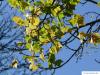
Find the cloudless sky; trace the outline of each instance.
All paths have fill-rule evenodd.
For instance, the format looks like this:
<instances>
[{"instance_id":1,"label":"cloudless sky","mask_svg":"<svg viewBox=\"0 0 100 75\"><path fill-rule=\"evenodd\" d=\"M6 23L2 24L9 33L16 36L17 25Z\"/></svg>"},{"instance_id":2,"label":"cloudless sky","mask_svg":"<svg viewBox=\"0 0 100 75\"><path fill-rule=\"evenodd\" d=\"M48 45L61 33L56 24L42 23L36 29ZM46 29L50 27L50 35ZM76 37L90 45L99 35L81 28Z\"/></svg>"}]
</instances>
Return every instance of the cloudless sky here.
<instances>
[{"instance_id":1,"label":"cloudless sky","mask_svg":"<svg viewBox=\"0 0 100 75\"><path fill-rule=\"evenodd\" d=\"M100 46L99 49L85 48L84 51L83 55L81 59L82 60L79 60L76 64L76 57L74 57L71 61L61 68L56 71L55 75L81 75L81 72L84 71L100 71L100 63L99 65L96 61L95 63L95 59L96 59L100 60ZM100 7L97 6L97 5L90 3L85 4L87 5L81 6L83 5L78 5L76 8L75 14L76 13L78 13L82 15L86 12L93 12L91 11L95 12L100 13ZM66 58L65 55L65 54L68 55L66 52L62 51L62 53L58 56L61 57L61 56ZM86 22L90 22L91 21L90 18L86 18ZM79 43L77 43L77 42L72 45L74 46ZM93 16L95 16L94 14Z\"/></svg>"}]
</instances>

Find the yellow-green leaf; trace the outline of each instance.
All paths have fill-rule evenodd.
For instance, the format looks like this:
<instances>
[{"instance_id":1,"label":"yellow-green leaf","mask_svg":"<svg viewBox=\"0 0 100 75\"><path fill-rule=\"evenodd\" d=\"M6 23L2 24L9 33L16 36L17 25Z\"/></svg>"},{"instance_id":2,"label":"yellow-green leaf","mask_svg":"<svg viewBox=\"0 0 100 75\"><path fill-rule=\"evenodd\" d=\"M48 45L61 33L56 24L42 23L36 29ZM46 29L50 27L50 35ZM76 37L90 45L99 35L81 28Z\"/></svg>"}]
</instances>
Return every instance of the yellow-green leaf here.
<instances>
[{"instance_id":1,"label":"yellow-green leaf","mask_svg":"<svg viewBox=\"0 0 100 75\"><path fill-rule=\"evenodd\" d=\"M39 36L39 39L41 43L45 44L49 42L50 40L46 35L44 36Z\"/></svg>"},{"instance_id":2,"label":"yellow-green leaf","mask_svg":"<svg viewBox=\"0 0 100 75\"><path fill-rule=\"evenodd\" d=\"M46 4L47 4L51 5L53 2L53 0L47 0Z\"/></svg>"},{"instance_id":3,"label":"yellow-green leaf","mask_svg":"<svg viewBox=\"0 0 100 75\"><path fill-rule=\"evenodd\" d=\"M60 48L62 48L62 46L60 42L56 40L54 40L52 47L50 49L50 53L55 54L59 52Z\"/></svg>"},{"instance_id":4,"label":"yellow-green leaf","mask_svg":"<svg viewBox=\"0 0 100 75\"><path fill-rule=\"evenodd\" d=\"M24 11L28 9L29 4L28 3L23 1L19 1L19 6L21 11Z\"/></svg>"},{"instance_id":5,"label":"yellow-green leaf","mask_svg":"<svg viewBox=\"0 0 100 75\"><path fill-rule=\"evenodd\" d=\"M27 59L29 63L34 64L34 57L32 56L27 56L26 59Z\"/></svg>"},{"instance_id":6,"label":"yellow-green leaf","mask_svg":"<svg viewBox=\"0 0 100 75\"><path fill-rule=\"evenodd\" d=\"M11 19L15 22L15 23L21 26L24 26L24 21L21 17L15 16Z\"/></svg>"},{"instance_id":7,"label":"yellow-green leaf","mask_svg":"<svg viewBox=\"0 0 100 75\"><path fill-rule=\"evenodd\" d=\"M21 47L23 44L23 42L19 42L18 41L17 46Z\"/></svg>"},{"instance_id":8,"label":"yellow-green leaf","mask_svg":"<svg viewBox=\"0 0 100 75\"><path fill-rule=\"evenodd\" d=\"M15 8L18 7L19 4L17 0L8 0L8 2L11 6Z\"/></svg>"},{"instance_id":9,"label":"yellow-green leaf","mask_svg":"<svg viewBox=\"0 0 100 75\"><path fill-rule=\"evenodd\" d=\"M77 25L79 27L84 25L84 17L78 14L76 14L73 16L74 17L69 20L70 24L74 25L73 26Z\"/></svg>"},{"instance_id":10,"label":"yellow-green leaf","mask_svg":"<svg viewBox=\"0 0 100 75\"><path fill-rule=\"evenodd\" d=\"M41 2L41 3L45 4L45 0L40 0Z\"/></svg>"},{"instance_id":11,"label":"yellow-green leaf","mask_svg":"<svg viewBox=\"0 0 100 75\"><path fill-rule=\"evenodd\" d=\"M29 70L30 68L33 72L34 71L38 70L38 66L35 64L30 64L29 66Z\"/></svg>"},{"instance_id":12,"label":"yellow-green leaf","mask_svg":"<svg viewBox=\"0 0 100 75\"><path fill-rule=\"evenodd\" d=\"M44 53L42 52L40 55L40 59L43 61L45 61Z\"/></svg>"},{"instance_id":13,"label":"yellow-green leaf","mask_svg":"<svg viewBox=\"0 0 100 75\"><path fill-rule=\"evenodd\" d=\"M26 43L26 48L29 49L31 48L31 43Z\"/></svg>"},{"instance_id":14,"label":"yellow-green leaf","mask_svg":"<svg viewBox=\"0 0 100 75\"><path fill-rule=\"evenodd\" d=\"M97 6L99 6L100 8L100 0L97 4Z\"/></svg>"},{"instance_id":15,"label":"yellow-green leaf","mask_svg":"<svg viewBox=\"0 0 100 75\"><path fill-rule=\"evenodd\" d=\"M58 14L61 10L60 6L55 7L57 8L51 9L51 11L53 16L57 16Z\"/></svg>"},{"instance_id":16,"label":"yellow-green leaf","mask_svg":"<svg viewBox=\"0 0 100 75\"><path fill-rule=\"evenodd\" d=\"M64 26L66 27L61 27L61 31L64 32L62 33L69 32L70 28L69 26Z\"/></svg>"},{"instance_id":17,"label":"yellow-green leaf","mask_svg":"<svg viewBox=\"0 0 100 75\"><path fill-rule=\"evenodd\" d=\"M79 0L70 0L69 2L71 3L69 4L76 5L81 1Z\"/></svg>"},{"instance_id":18,"label":"yellow-green leaf","mask_svg":"<svg viewBox=\"0 0 100 75\"><path fill-rule=\"evenodd\" d=\"M32 50L36 53L40 52L42 48L41 47L39 44L40 43L34 43L34 45L32 45Z\"/></svg>"},{"instance_id":19,"label":"yellow-green leaf","mask_svg":"<svg viewBox=\"0 0 100 75\"><path fill-rule=\"evenodd\" d=\"M55 54L58 52L58 51L55 45L53 45L50 49L50 53Z\"/></svg>"}]
</instances>

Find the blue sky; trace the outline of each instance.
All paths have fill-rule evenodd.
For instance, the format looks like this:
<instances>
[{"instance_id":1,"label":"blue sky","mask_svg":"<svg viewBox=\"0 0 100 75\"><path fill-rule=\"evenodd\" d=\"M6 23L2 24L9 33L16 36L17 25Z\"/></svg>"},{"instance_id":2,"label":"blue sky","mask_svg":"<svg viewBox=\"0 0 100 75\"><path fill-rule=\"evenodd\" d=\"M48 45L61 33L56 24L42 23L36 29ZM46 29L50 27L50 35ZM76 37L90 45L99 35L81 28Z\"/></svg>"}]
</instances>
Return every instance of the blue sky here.
<instances>
[{"instance_id":1,"label":"blue sky","mask_svg":"<svg viewBox=\"0 0 100 75\"><path fill-rule=\"evenodd\" d=\"M99 56L100 58L100 51L99 51L95 49L90 49L84 48L88 50L84 52L84 53L81 59L76 63L76 57L74 57L71 61L61 68L57 70L55 75L67 75L65 74L72 75L81 75L81 72L84 71L99 71L100 69L100 64L97 63L93 60L97 58L98 59L100 59ZM63 57L64 53L64 51L62 54ZM89 54L87 54L87 52L88 51ZM59 57L61 56L60 54ZM64 55L64 57L65 57L65 56Z\"/></svg>"},{"instance_id":2,"label":"blue sky","mask_svg":"<svg viewBox=\"0 0 100 75\"><path fill-rule=\"evenodd\" d=\"M82 57L76 64L76 57L74 57L71 61L61 68L57 70L55 75L81 75L81 72L84 71L100 71L100 63L99 65L96 61L95 63L95 59L96 59L100 60L99 56L100 58L100 53L99 49L88 48L84 48L84 52ZM75 13L78 13L82 15L86 12L91 12L91 11L100 13L100 7L97 7L97 5L90 3L86 3L88 4L83 6L79 5L77 6L76 9ZM59 57L63 56L61 57L65 57L65 55L68 55L66 51L66 54L63 50L62 52L59 56ZM85 21L86 23L91 21L90 17L89 17L88 18L87 17ZM77 45L75 44L79 44L77 42L74 44L71 45L75 47ZM96 15L91 14L94 16ZM100 48L99 45L98 47Z\"/></svg>"}]
</instances>

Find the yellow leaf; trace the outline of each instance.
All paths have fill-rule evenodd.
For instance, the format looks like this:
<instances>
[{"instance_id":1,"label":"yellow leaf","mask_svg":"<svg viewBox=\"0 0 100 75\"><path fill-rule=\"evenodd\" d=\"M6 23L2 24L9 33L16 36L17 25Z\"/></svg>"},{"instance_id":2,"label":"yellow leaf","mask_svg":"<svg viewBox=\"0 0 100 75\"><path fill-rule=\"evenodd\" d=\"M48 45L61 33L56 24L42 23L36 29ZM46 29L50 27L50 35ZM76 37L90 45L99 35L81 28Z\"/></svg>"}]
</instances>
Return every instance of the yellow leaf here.
<instances>
[{"instance_id":1,"label":"yellow leaf","mask_svg":"<svg viewBox=\"0 0 100 75\"><path fill-rule=\"evenodd\" d=\"M98 33L94 33L89 36L91 36L90 43L96 44L100 44L100 34Z\"/></svg>"},{"instance_id":2,"label":"yellow leaf","mask_svg":"<svg viewBox=\"0 0 100 75\"><path fill-rule=\"evenodd\" d=\"M29 35L31 34L32 30L32 28L31 30L28 26L26 29L26 34Z\"/></svg>"},{"instance_id":3,"label":"yellow leaf","mask_svg":"<svg viewBox=\"0 0 100 75\"><path fill-rule=\"evenodd\" d=\"M39 0L45 5L51 5L53 2L53 0Z\"/></svg>"},{"instance_id":4,"label":"yellow leaf","mask_svg":"<svg viewBox=\"0 0 100 75\"><path fill-rule=\"evenodd\" d=\"M31 34L29 34L33 37L38 36L38 34L36 30L33 30Z\"/></svg>"},{"instance_id":5,"label":"yellow leaf","mask_svg":"<svg viewBox=\"0 0 100 75\"><path fill-rule=\"evenodd\" d=\"M85 25L84 24L84 17L79 15L78 17L77 24L78 22L78 27Z\"/></svg>"},{"instance_id":6,"label":"yellow leaf","mask_svg":"<svg viewBox=\"0 0 100 75\"><path fill-rule=\"evenodd\" d=\"M38 26L40 22L39 18L35 16L31 17L33 16L29 16L28 19L31 24L35 26Z\"/></svg>"},{"instance_id":7,"label":"yellow leaf","mask_svg":"<svg viewBox=\"0 0 100 75\"><path fill-rule=\"evenodd\" d=\"M86 34L84 32L80 32L78 36L78 38L79 38L82 43L83 41L86 37Z\"/></svg>"},{"instance_id":8,"label":"yellow leaf","mask_svg":"<svg viewBox=\"0 0 100 75\"><path fill-rule=\"evenodd\" d=\"M30 25L32 26L26 27L26 34L30 36L34 37L38 35L37 31L34 29L37 27ZM32 27L33 27L33 28L32 29Z\"/></svg>"},{"instance_id":9,"label":"yellow leaf","mask_svg":"<svg viewBox=\"0 0 100 75\"><path fill-rule=\"evenodd\" d=\"M18 64L18 61L15 59L14 59L11 64L11 67L16 68L17 68Z\"/></svg>"},{"instance_id":10,"label":"yellow leaf","mask_svg":"<svg viewBox=\"0 0 100 75\"><path fill-rule=\"evenodd\" d=\"M42 13L39 7L38 9L36 6L34 13L37 15L40 15Z\"/></svg>"},{"instance_id":11,"label":"yellow leaf","mask_svg":"<svg viewBox=\"0 0 100 75\"><path fill-rule=\"evenodd\" d=\"M56 36L54 31L50 30L50 33L49 31L51 38L52 38Z\"/></svg>"},{"instance_id":12,"label":"yellow leaf","mask_svg":"<svg viewBox=\"0 0 100 75\"><path fill-rule=\"evenodd\" d=\"M59 50L62 46L60 42L56 40L55 39L54 44L55 44L57 49Z\"/></svg>"}]
</instances>

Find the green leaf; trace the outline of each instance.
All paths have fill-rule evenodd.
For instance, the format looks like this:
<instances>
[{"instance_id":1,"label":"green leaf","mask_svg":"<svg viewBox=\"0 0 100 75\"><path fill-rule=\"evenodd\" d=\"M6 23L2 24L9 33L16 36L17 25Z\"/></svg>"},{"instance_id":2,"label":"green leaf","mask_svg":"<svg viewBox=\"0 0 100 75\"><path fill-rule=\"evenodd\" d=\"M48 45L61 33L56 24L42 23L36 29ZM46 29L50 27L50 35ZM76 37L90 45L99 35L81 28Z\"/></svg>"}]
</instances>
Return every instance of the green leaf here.
<instances>
[{"instance_id":1,"label":"green leaf","mask_svg":"<svg viewBox=\"0 0 100 75\"><path fill-rule=\"evenodd\" d=\"M39 6L43 3L41 1L37 1L35 2L34 3L35 6Z\"/></svg>"},{"instance_id":2,"label":"green leaf","mask_svg":"<svg viewBox=\"0 0 100 75\"><path fill-rule=\"evenodd\" d=\"M48 66L50 70L53 66L54 65L50 62L48 62Z\"/></svg>"},{"instance_id":3,"label":"green leaf","mask_svg":"<svg viewBox=\"0 0 100 75\"><path fill-rule=\"evenodd\" d=\"M49 54L48 62L53 63L55 62L55 54Z\"/></svg>"},{"instance_id":4,"label":"green leaf","mask_svg":"<svg viewBox=\"0 0 100 75\"><path fill-rule=\"evenodd\" d=\"M60 59L59 59L55 61L55 65L58 66L60 66L63 61Z\"/></svg>"},{"instance_id":5,"label":"green leaf","mask_svg":"<svg viewBox=\"0 0 100 75\"><path fill-rule=\"evenodd\" d=\"M44 6L43 9L43 13L46 13L51 14L51 7L49 6Z\"/></svg>"},{"instance_id":6,"label":"green leaf","mask_svg":"<svg viewBox=\"0 0 100 75\"><path fill-rule=\"evenodd\" d=\"M48 61L48 65L50 69L52 68L54 63L55 63L55 55L53 54L49 54Z\"/></svg>"},{"instance_id":7,"label":"green leaf","mask_svg":"<svg viewBox=\"0 0 100 75\"><path fill-rule=\"evenodd\" d=\"M62 0L63 3L69 3L70 0Z\"/></svg>"}]
</instances>

